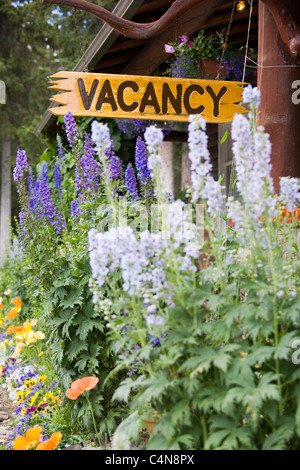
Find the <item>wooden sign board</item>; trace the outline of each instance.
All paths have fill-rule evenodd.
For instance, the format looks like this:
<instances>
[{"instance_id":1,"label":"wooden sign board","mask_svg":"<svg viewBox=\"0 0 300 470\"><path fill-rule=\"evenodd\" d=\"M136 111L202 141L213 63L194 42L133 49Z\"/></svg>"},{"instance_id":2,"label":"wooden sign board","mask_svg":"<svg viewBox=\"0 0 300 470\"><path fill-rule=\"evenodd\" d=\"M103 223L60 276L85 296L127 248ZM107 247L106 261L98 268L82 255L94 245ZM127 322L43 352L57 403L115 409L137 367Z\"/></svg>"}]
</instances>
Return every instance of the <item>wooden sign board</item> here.
<instances>
[{"instance_id":1,"label":"wooden sign board","mask_svg":"<svg viewBox=\"0 0 300 470\"><path fill-rule=\"evenodd\" d=\"M201 114L207 122L230 122L236 113L246 113L247 109L239 104L242 100L244 82L184 79L144 76L112 75L61 71L52 76L53 80L49 88L65 92L54 96L50 99L62 105L51 109L52 113L59 115L64 115L69 111L75 116L111 117L115 118L184 121L188 121L189 114Z\"/></svg>"}]
</instances>

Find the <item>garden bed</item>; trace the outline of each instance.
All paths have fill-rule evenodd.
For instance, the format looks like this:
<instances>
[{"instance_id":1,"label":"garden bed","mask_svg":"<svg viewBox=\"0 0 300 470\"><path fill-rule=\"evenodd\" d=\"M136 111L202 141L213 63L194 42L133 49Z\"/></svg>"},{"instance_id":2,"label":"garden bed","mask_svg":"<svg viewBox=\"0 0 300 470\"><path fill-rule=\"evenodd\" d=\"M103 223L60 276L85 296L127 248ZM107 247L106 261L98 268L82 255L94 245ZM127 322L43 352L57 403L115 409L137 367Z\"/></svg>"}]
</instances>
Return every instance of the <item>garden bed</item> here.
<instances>
[{"instance_id":1,"label":"garden bed","mask_svg":"<svg viewBox=\"0 0 300 470\"><path fill-rule=\"evenodd\" d=\"M235 115L232 126L238 198L224 201L221 181L214 180L207 146L206 123L200 115L190 115L188 144L193 181L186 201L171 201L162 184L160 151L164 136L161 129L152 125L146 129L143 140L137 137L134 160L124 168L113 147L108 123L92 121L90 137L84 127L78 128L74 117L68 112L64 120L70 151L46 162L44 158L35 173L29 169L26 153L19 150L14 174L21 205L18 232L22 253L20 261L14 259L3 271L0 292L2 296L0 349L7 355L0 371L16 410L11 443L16 448L64 448L75 445L84 450L82 443L96 439L106 448L159 450L298 450L300 446L300 396L299 392L300 316L300 256L297 238L300 219L300 187L298 178L281 178L279 195L275 194L271 174L271 144L264 130L255 126L260 92L248 86L242 95L250 110L249 116ZM155 419L155 427L150 435L144 435L146 419ZM197 214L201 207L206 236L202 237ZM162 223L154 230L155 212L159 207ZM199 259L209 261L199 267Z\"/></svg>"}]
</instances>

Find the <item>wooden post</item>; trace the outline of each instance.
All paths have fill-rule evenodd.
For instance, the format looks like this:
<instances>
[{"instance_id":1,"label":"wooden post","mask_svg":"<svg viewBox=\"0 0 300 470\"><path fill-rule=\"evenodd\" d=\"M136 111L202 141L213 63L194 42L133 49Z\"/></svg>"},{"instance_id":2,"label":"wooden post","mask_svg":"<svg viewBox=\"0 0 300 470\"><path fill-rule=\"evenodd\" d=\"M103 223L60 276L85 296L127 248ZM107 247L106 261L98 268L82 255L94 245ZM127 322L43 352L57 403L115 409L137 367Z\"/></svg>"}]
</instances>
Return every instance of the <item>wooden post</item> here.
<instances>
[{"instance_id":1,"label":"wooden post","mask_svg":"<svg viewBox=\"0 0 300 470\"><path fill-rule=\"evenodd\" d=\"M181 172L181 190L183 191L187 189L191 184L191 162L189 156L189 150L188 145L189 144L185 143L182 146L182 151Z\"/></svg>"},{"instance_id":2,"label":"wooden post","mask_svg":"<svg viewBox=\"0 0 300 470\"><path fill-rule=\"evenodd\" d=\"M173 160L173 142L163 141L161 151L163 161L162 164L161 175L164 191L169 194L173 197L174 195L174 183Z\"/></svg>"},{"instance_id":3,"label":"wooden post","mask_svg":"<svg viewBox=\"0 0 300 470\"><path fill-rule=\"evenodd\" d=\"M11 141L9 135L4 135L2 141L2 149L1 172L1 202L0 225L0 266L3 266L5 259L9 253L10 246L11 240L10 225L11 221Z\"/></svg>"},{"instance_id":4,"label":"wooden post","mask_svg":"<svg viewBox=\"0 0 300 470\"><path fill-rule=\"evenodd\" d=\"M261 92L261 104L259 112L258 124L263 125L269 134L272 145L272 176L274 180L275 192L279 193L279 176L300 177L300 160L299 156L300 148L300 104L293 103L292 97L295 92L293 85L295 81L300 80L300 67L291 57L284 44L268 5L263 0L259 0L259 28L258 51L258 87ZM284 4L298 24L300 24L300 1L284 0ZM278 13L284 17L287 13L284 9L280 9ZM292 30L293 23L291 21L290 26Z\"/></svg>"}]
</instances>

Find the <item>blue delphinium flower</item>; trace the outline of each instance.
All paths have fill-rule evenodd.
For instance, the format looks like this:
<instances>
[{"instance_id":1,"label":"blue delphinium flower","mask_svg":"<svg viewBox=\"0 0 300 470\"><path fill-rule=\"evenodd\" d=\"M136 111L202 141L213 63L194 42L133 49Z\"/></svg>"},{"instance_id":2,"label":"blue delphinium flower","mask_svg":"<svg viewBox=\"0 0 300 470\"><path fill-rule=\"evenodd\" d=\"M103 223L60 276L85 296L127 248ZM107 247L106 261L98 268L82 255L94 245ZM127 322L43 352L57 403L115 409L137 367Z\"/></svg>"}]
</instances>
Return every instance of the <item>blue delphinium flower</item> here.
<instances>
[{"instance_id":1,"label":"blue delphinium flower","mask_svg":"<svg viewBox=\"0 0 300 470\"><path fill-rule=\"evenodd\" d=\"M288 211L294 211L297 206L300 202L300 189L299 178L282 177L280 180L280 193L279 200L286 206Z\"/></svg>"},{"instance_id":2,"label":"blue delphinium flower","mask_svg":"<svg viewBox=\"0 0 300 470\"><path fill-rule=\"evenodd\" d=\"M28 164L26 152L23 150L18 150L17 152L16 165L13 171L13 177L16 183L20 180L21 180L24 174L24 172L28 170Z\"/></svg>"},{"instance_id":3,"label":"blue delphinium flower","mask_svg":"<svg viewBox=\"0 0 300 470\"><path fill-rule=\"evenodd\" d=\"M57 212L57 210L54 204L51 194L48 182L48 165L44 162L41 173L40 178L36 181L34 193L35 198L35 202L33 208L33 212L35 215L35 220L40 218L44 219L45 223L50 223L50 225L56 225L56 232L59 233L65 228L65 223L61 213Z\"/></svg>"},{"instance_id":4,"label":"blue delphinium flower","mask_svg":"<svg viewBox=\"0 0 300 470\"><path fill-rule=\"evenodd\" d=\"M68 112L64 117L64 121L65 129L68 141L72 149L74 147L78 139L79 135L75 119L72 113Z\"/></svg>"},{"instance_id":5,"label":"blue delphinium flower","mask_svg":"<svg viewBox=\"0 0 300 470\"><path fill-rule=\"evenodd\" d=\"M57 149L60 165L63 166L63 165L66 160L65 152L61 141L61 139L58 135L57 140Z\"/></svg>"},{"instance_id":6,"label":"blue delphinium flower","mask_svg":"<svg viewBox=\"0 0 300 470\"><path fill-rule=\"evenodd\" d=\"M97 191L99 186L98 177L98 167L97 163L95 159L95 150L90 135L86 132L84 132L84 152L83 156L81 160L81 164L83 171L83 175L85 182L86 186L90 189Z\"/></svg>"},{"instance_id":7,"label":"blue delphinium flower","mask_svg":"<svg viewBox=\"0 0 300 470\"><path fill-rule=\"evenodd\" d=\"M73 200L71 203L71 211L73 215L74 218L77 218L78 216L83 214L83 210L79 208L81 207L80 206L78 200Z\"/></svg>"},{"instance_id":8,"label":"blue delphinium flower","mask_svg":"<svg viewBox=\"0 0 300 470\"><path fill-rule=\"evenodd\" d=\"M153 122L153 121L148 120L136 119L117 119L116 122L118 127L121 132L128 135L132 138L143 134L148 126L154 123Z\"/></svg>"},{"instance_id":9,"label":"blue delphinium flower","mask_svg":"<svg viewBox=\"0 0 300 470\"><path fill-rule=\"evenodd\" d=\"M139 135L136 142L135 153L135 163L137 171L137 175L140 182L143 185L147 184L148 181L151 176L151 173L149 168L148 167L148 161L146 153L146 147L145 143Z\"/></svg>"},{"instance_id":10,"label":"blue delphinium flower","mask_svg":"<svg viewBox=\"0 0 300 470\"><path fill-rule=\"evenodd\" d=\"M113 140L111 140L111 145L105 152L105 156L110 162L110 179L119 179L121 175L121 162L119 158L115 153Z\"/></svg>"},{"instance_id":11,"label":"blue delphinium flower","mask_svg":"<svg viewBox=\"0 0 300 470\"><path fill-rule=\"evenodd\" d=\"M111 163L110 167L111 179L119 179L121 175L121 162L119 157L113 153L113 155L111 155L110 162Z\"/></svg>"},{"instance_id":12,"label":"blue delphinium flower","mask_svg":"<svg viewBox=\"0 0 300 470\"><path fill-rule=\"evenodd\" d=\"M59 199L63 199L63 198L59 196L62 194L62 180L61 169L59 164L55 164L54 169L54 177L56 192L58 200Z\"/></svg>"},{"instance_id":13,"label":"blue delphinium flower","mask_svg":"<svg viewBox=\"0 0 300 470\"><path fill-rule=\"evenodd\" d=\"M111 144L110 131L107 123L103 123L99 122L96 120L94 120L91 125L91 130L92 134L91 135L92 139L95 144L96 148L96 151L100 156L101 152L105 152L107 148L109 148Z\"/></svg>"},{"instance_id":14,"label":"blue delphinium flower","mask_svg":"<svg viewBox=\"0 0 300 470\"><path fill-rule=\"evenodd\" d=\"M192 198L192 201L196 201L201 197L206 200L208 212L213 216L217 216L222 211L223 205L223 197L221 185L216 181L214 179L211 174L212 166L208 149L208 138L206 132L206 121L199 115L190 115L189 122L189 135L188 139L189 149L189 157L191 161Z\"/></svg>"},{"instance_id":15,"label":"blue delphinium flower","mask_svg":"<svg viewBox=\"0 0 300 470\"><path fill-rule=\"evenodd\" d=\"M132 199L137 199L138 197L138 193L136 180L133 168L131 163L129 163L126 169L125 176L125 183L129 194L131 198Z\"/></svg>"}]
</instances>

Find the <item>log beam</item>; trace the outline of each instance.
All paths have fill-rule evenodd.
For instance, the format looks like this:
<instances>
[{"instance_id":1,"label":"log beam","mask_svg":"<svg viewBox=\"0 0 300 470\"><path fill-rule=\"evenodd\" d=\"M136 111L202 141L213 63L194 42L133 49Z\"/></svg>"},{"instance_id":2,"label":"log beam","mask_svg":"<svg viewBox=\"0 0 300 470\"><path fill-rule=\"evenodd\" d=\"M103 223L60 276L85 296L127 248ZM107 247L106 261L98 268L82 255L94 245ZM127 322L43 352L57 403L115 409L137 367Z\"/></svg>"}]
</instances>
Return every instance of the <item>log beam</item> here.
<instances>
[{"instance_id":1,"label":"log beam","mask_svg":"<svg viewBox=\"0 0 300 470\"><path fill-rule=\"evenodd\" d=\"M212 3L208 0L175 0L174 2L161 18L151 23L136 23L117 16L104 8L84 0L43 0L44 3L62 5L85 11L95 16L104 21L117 31L125 36L137 39L141 39L153 37L176 22L181 15L197 4L202 4L203 9L208 8L209 3Z\"/></svg>"},{"instance_id":2,"label":"log beam","mask_svg":"<svg viewBox=\"0 0 300 470\"><path fill-rule=\"evenodd\" d=\"M273 0L274 4L270 9L269 0L260 0L259 7L258 74L257 84L261 92L261 102L258 119L258 124L263 125L270 138L272 145L272 175L276 192L279 193L279 180L280 176L300 177L300 161L299 157L300 139L300 104L294 103L292 97L294 92L293 84L300 79L300 68L297 64L299 55L294 45L298 42L293 41L293 37L288 34L285 23L279 23L279 16L283 15L283 10L290 13L288 18L292 18L295 26L295 32L297 29L296 24L300 24L300 3L292 0L279 1ZM273 7L275 4L281 7L281 11Z\"/></svg>"}]
</instances>

